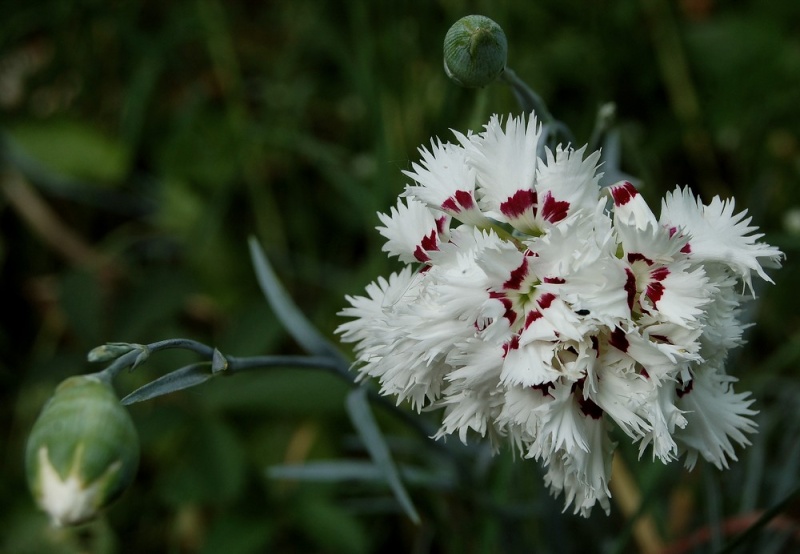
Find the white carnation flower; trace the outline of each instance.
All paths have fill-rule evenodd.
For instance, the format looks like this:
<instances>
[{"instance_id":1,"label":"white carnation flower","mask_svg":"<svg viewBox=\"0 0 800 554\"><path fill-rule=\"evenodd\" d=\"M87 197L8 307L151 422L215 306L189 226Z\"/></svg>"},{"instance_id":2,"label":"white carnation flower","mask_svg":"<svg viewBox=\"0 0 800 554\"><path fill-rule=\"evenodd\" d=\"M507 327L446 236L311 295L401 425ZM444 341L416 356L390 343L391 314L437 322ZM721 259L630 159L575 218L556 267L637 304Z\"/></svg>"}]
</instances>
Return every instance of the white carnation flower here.
<instances>
[{"instance_id":1,"label":"white carnation flower","mask_svg":"<svg viewBox=\"0 0 800 554\"><path fill-rule=\"evenodd\" d=\"M745 446L756 427L748 393L734 393L723 366L729 350L742 343L741 302L754 274L769 281L763 267L778 266L783 253L763 242L745 213L733 214L734 202L715 199L706 206L684 187L666 196L658 219L631 183L611 185L606 196L599 188L598 153L559 147L553 152L540 146L541 128L533 114L527 118L491 118L481 134L456 134L456 144L432 140L430 149L420 148L421 161L404 173L413 180L389 214L379 214L385 251L408 265L400 272L367 286L366 296L346 297L350 305L340 314L351 319L337 329L343 341L353 343L358 373L379 380L382 393L410 403L416 409L442 409L444 416L437 438L455 435L464 442L477 434L498 448L504 442L546 466L545 483L576 512L586 516L597 503L608 513L611 459L614 448L608 430L616 424L645 453L666 463L683 454L689 467L700 457L722 468L735 458L734 443Z\"/></svg>"}]
</instances>

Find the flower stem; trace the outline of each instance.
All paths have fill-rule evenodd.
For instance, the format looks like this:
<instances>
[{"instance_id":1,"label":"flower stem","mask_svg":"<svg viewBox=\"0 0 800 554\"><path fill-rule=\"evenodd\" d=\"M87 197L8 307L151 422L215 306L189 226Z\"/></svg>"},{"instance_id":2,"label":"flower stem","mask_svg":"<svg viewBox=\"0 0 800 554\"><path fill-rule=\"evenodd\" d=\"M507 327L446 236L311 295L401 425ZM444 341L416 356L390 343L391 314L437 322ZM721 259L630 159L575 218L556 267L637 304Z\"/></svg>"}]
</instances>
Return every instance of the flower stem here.
<instances>
[{"instance_id":1,"label":"flower stem","mask_svg":"<svg viewBox=\"0 0 800 554\"><path fill-rule=\"evenodd\" d=\"M499 78L511 87L518 102L523 112L528 113L534 112L542 123L542 129L543 139L540 143L538 150L542 151L547 144L552 148L558 144L558 138L563 137L570 145L575 143L575 136L566 124L556 119L550 112L542 98L521 79L517 75L511 68L507 66ZM541 156L543 152L537 152L537 156Z\"/></svg>"},{"instance_id":2,"label":"flower stem","mask_svg":"<svg viewBox=\"0 0 800 554\"><path fill-rule=\"evenodd\" d=\"M499 78L511 87L518 102L522 110L528 113L534 111L544 124L549 124L554 123L555 119L547 108L541 97L536 93L521 79L517 75L511 68L507 66Z\"/></svg>"}]
</instances>

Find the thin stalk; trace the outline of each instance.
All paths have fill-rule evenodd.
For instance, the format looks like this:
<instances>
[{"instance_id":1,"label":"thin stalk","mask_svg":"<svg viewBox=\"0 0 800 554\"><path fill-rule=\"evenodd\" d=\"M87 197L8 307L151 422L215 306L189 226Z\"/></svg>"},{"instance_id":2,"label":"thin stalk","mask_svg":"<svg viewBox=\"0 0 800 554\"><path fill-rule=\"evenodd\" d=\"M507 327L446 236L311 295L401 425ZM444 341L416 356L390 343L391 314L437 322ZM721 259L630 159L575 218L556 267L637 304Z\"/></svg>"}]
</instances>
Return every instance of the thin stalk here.
<instances>
[{"instance_id":1,"label":"thin stalk","mask_svg":"<svg viewBox=\"0 0 800 554\"><path fill-rule=\"evenodd\" d=\"M555 119L547 108L541 97L536 93L522 80L517 75L511 68L507 66L499 78L510 86L522 110L528 113L535 112L544 125L553 123Z\"/></svg>"}]
</instances>

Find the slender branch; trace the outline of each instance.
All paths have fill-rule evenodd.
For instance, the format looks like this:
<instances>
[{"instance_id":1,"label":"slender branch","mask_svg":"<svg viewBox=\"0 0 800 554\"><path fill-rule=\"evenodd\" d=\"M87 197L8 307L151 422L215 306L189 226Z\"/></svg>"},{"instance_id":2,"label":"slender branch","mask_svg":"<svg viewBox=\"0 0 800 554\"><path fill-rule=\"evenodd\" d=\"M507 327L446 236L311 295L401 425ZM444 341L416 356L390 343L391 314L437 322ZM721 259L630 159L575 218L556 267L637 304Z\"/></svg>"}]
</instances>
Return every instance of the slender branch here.
<instances>
[{"instance_id":1,"label":"slender branch","mask_svg":"<svg viewBox=\"0 0 800 554\"><path fill-rule=\"evenodd\" d=\"M124 369L134 368L148 358L149 352L143 345L134 345L135 348L119 357L107 367L97 374L100 378L109 383Z\"/></svg>"},{"instance_id":2,"label":"slender branch","mask_svg":"<svg viewBox=\"0 0 800 554\"><path fill-rule=\"evenodd\" d=\"M131 343L131 350L118 358L97 375L109 384L122 371L129 368L133 369L147 360L152 353L169 349L185 349L191 351L212 362L212 368L204 378L195 374L204 363L194 364L177 370L141 387L126 397L126 404L152 398L201 384L212 377L214 373L232 374L261 369L280 367L288 367L329 370L353 387L362 386L366 388L369 399L381 407L394 414L407 425L426 438L430 438L436 431L422 420L405 410L400 409L389 401L370 385L357 383L349 368L349 363L340 355L295 356L289 355L276 355L241 357L227 356L210 346L195 340L182 338L173 338L144 345ZM214 359L219 357L223 360L222 366L217 369L213 368ZM444 448L442 444L435 442L438 447ZM146 395L138 392L143 390L147 391Z\"/></svg>"},{"instance_id":3,"label":"slender branch","mask_svg":"<svg viewBox=\"0 0 800 554\"><path fill-rule=\"evenodd\" d=\"M541 97L534 91L510 68L506 67L499 79L510 86L522 110L527 113L534 112L542 123L544 140L540 143L540 150L548 143L547 139L552 136L554 145L558 143L558 137L561 136L571 144L575 144L575 138L568 126L554 117L549 110Z\"/></svg>"},{"instance_id":4,"label":"slender branch","mask_svg":"<svg viewBox=\"0 0 800 554\"><path fill-rule=\"evenodd\" d=\"M210 358L213 356L214 348L192 339L176 338L174 339L168 339L149 344L144 347L151 352L156 352L162 350L177 348L186 349L195 352L204 357Z\"/></svg>"},{"instance_id":5,"label":"slender branch","mask_svg":"<svg viewBox=\"0 0 800 554\"><path fill-rule=\"evenodd\" d=\"M424 423L424 421L405 410L401 410L398 406L390 402L373 387L365 383L359 384L349 370L349 366L343 364L342 358L327 356L266 356L244 357L225 357L229 364L227 370L230 374L259 369L264 369L272 367L290 367L332 370L334 374L345 380L352 388L360 386L366 388L369 399L377 405L392 413L425 438L429 438L435 434L435 430ZM433 442L438 446L442 446L439 442Z\"/></svg>"},{"instance_id":6,"label":"slender branch","mask_svg":"<svg viewBox=\"0 0 800 554\"><path fill-rule=\"evenodd\" d=\"M555 122L555 119L547 108L541 97L536 93L521 79L517 75L511 68L507 66L499 78L511 87L518 102L523 111L528 112L534 111L544 124L549 124Z\"/></svg>"},{"instance_id":7,"label":"slender branch","mask_svg":"<svg viewBox=\"0 0 800 554\"><path fill-rule=\"evenodd\" d=\"M321 369L331 369L336 373L342 375L346 375L346 368L343 369L339 360L329 357L321 356L284 356L273 355L269 356L237 357L225 357L228 362L227 372L233 374L256 369L260 369L279 366L284 367L316 368ZM346 379L352 382L352 379Z\"/></svg>"}]
</instances>

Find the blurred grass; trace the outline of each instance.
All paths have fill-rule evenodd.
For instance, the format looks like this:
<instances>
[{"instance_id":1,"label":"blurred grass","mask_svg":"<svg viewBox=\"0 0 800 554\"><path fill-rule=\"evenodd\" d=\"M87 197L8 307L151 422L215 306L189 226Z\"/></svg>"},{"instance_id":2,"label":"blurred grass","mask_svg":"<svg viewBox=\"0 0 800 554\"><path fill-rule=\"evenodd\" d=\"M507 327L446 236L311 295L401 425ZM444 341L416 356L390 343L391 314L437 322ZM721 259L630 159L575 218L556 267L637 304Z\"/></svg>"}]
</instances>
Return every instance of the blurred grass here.
<instances>
[{"instance_id":1,"label":"blurred grass","mask_svg":"<svg viewBox=\"0 0 800 554\"><path fill-rule=\"evenodd\" d=\"M474 2L223 2L219 0L113 2L50 0L33 3L10 0L0 21L0 189L0 281L4 294L0 332L0 413L4 422L0 548L3 552L505 552L638 551L633 522L615 507L609 519L599 511L586 521L561 513L561 501L548 498L535 464L504 455L491 460L479 453L462 473L475 481L471 491L410 489L423 521L417 528L403 517L386 486L268 480L264 468L289 462L367 457L356 444L343 407L345 388L325 374L290 370L236 377L132 408L143 440L143 461L136 484L102 521L76 531L51 529L35 509L22 481L22 451L26 434L53 386L68 375L90 371L84 353L105 341L146 342L176 336L194 337L236 355L298 352L264 304L250 266L245 239L256 233L294 299L322 332L331 337L345 294L359 293L370 280L395 268L381 253L375 211L388 209L406 181L401 173L433 135L449 139L449 129L478 129L491 113L517 112L511 92L499 85L480 91L461 90L447 81L441 68L441 42L449 25L464 14L483 13L503 25L510 43L509 64L542 95L552 111L587 142L598 105L616 101L623 141L623 169L644 179L643 193L652 203L676 184L690 184L708 200L715 193L733 194L789 260L751 306L749 344L736 353L734 371L757 398L761 433L727 473L702 465L691 473L643 460L631 449L620 450L666 543L683 552L707 552L728 540L726 522L776 505L797 483L800 454L798 399L800 243L800 4L791 0L720 2L701 0ZM758 552L787 552L797 547L797 499L758 538ZM166 352L117 382L122 394L193 359ZM440 454L416 444L394 451L398 459L433 469ZM395 420L378 413L389 436L407 434ZM694 547L687 542L692 532L706 533Z\"/></svg>"}]
</instances>

